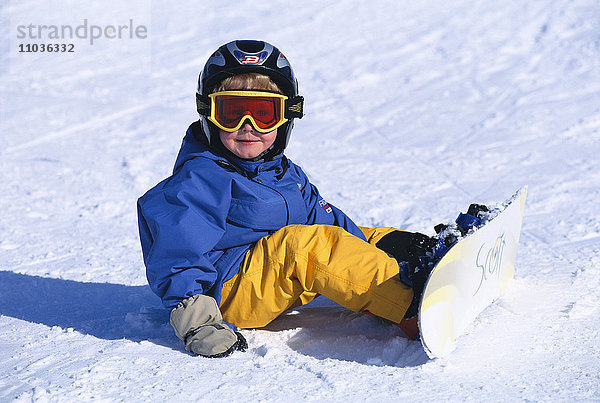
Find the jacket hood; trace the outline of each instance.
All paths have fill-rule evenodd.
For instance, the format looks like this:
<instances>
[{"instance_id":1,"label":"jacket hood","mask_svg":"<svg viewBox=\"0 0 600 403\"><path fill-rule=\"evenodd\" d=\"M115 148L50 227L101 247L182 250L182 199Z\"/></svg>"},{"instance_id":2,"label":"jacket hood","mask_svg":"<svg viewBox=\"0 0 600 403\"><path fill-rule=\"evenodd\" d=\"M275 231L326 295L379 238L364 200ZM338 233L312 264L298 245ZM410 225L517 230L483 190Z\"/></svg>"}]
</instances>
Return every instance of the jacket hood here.
<instances>
[{"instance_id":1,"label":"jacket hood","mask_svg":"<svg viewBox=\"0 0 600 403\"><path fill-rule=\"evenodd\" d=\"M226 161L243 170L249 174L257 174L261 168L268 169L282 166L283 155L279 155L272 160L268 161L261 160L257 161L250 161L239 158L229 152L215 149L208 144L206 138L202 132L201 122L197 121L191 124L188 129L184 138L175 163L173 171L174 173L180 169L186 161L199 157L210 159L216 161Z\"/></svg>"}]
</instances>

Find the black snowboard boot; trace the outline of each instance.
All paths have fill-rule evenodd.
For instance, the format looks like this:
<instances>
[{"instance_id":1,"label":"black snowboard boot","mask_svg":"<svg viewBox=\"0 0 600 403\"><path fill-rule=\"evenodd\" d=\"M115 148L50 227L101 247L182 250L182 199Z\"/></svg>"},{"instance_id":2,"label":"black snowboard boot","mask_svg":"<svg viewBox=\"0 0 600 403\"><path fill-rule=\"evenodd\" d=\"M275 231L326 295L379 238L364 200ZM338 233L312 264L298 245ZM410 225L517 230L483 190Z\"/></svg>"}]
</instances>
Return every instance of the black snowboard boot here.
<instances>
[{"instance_id":1,"label":"black snowboard boot","mask_svg":"<svg viewBox=\"0 0 600 403\"><path fill-rule=\"evenodd\" d=\"M407 318L414 317L417 313L421 297L425 284L434 265L437 260L436 255L438 240L423 234L401 231L395 231L386 235L377 242L376 246L395 258L399 264L399 269L400 279L403 283L412 288L414 292L414 296L410 306L405 316Z\"/></svg>"}]
</instances>

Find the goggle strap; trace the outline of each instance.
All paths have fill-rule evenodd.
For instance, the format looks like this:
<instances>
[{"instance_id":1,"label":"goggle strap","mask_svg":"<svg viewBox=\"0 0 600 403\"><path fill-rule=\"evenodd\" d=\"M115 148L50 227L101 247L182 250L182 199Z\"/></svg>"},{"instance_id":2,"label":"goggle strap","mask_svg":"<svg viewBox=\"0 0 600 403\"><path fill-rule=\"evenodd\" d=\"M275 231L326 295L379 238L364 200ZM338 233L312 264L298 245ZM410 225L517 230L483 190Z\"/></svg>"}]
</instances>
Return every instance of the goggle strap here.
<instances>
[{"instance_id":1,"label":"goggle strap","mask_svg":"<svg viewBox=\"0 0 600 403\"><path fill-rule=\"evenodd\" d=\"M208 96L204 96L197 93L196 96L197 110L200 115L206 116L210 116L210 107L211 103L209 98Z\"/></svg>"},{"instance_id":2,"label":"goggle strap","mask_svg":"<svg viewBox=\"0 0 600 403\"><path fill-rule=\"evenodd\" d=\"M284 113L284 117L289 120L295 118L299 118L299 119L303 117L303 106L304 98L301 96L297 96L295 97L286 99L284 107L285 109Z\"/></svg>"}]
</instances>

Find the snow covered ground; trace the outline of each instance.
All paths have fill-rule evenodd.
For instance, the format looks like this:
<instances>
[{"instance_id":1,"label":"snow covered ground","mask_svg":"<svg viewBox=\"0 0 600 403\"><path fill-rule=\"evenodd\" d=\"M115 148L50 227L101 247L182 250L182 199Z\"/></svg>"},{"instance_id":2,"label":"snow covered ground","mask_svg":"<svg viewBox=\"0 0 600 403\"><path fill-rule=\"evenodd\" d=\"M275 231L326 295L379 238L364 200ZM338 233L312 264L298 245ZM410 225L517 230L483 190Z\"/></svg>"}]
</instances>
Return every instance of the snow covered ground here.
<instances>
[{"instance_id":1,"label":"snow covered ground","mask_svg":"<svg viewBox=\"0 0 600 403\"><path fill-rule=\"evenodd\" d=\"M237 1L137 2L15 1L0 4L0 401L151 400L296 400L372 401L409 399L417 401L468 400L600 401L600 6L596 0L563 0L494 2L450 1ZM500 300L483 312L449 358L429 360L418 343L404 339L400 330L322 300L283 316L265 329L244 331L250 350L218 361L189 356L168 325L168 314L147 287L137 233L135 201L143 192L168 175L187 125L196 119L194 95L196 76L211 52L221 43L240 38L267 39L285 52L295 69L306 104L306 117L297 122L287 154L304 168L326 197L363 225L391 225L432 234L435 223L451 220L471 202L497 202L526 184L530 185L514 283ZM91 37L49 41L76 44L74 53L19 53L19 44L49 42L19 37L19 27L57 25L81 26L86 19L88 25L131 24L148 28L137 37L99 38L90 46Z\"/></svg>"}]
</instances>

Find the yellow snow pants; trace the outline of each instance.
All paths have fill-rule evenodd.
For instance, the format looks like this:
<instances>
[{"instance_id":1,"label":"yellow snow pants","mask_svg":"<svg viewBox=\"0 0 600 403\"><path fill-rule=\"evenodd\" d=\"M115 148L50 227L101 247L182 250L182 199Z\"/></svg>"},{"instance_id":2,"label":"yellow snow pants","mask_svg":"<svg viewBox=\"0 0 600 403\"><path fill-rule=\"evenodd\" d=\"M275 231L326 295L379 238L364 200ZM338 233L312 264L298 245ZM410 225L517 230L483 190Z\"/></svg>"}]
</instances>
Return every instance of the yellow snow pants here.
<instances>
[{"instance_id":1,"label":"yellow snow pants","mask_svg":"<svg viewBox=\"0 0 600 403\"><path fill-rule=\"evenodd\" d=\"M397 323L401 321L412 300L413 290L399 281L399 266L396 260L375 246L381 237L397 229L388 227L372 228L361 228L369 243L356 237L339 227L327 225L291 225L283 228L271 235L262 238L245 256L239 273L223 285L221 309L224 320L241 328L257 328L265 326L288 309L308 303L320 294L355 312L367 312Z\"/></svg>"}]
</instances>

